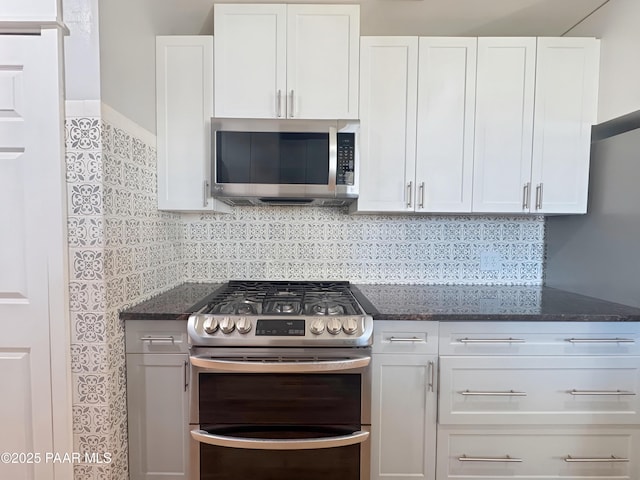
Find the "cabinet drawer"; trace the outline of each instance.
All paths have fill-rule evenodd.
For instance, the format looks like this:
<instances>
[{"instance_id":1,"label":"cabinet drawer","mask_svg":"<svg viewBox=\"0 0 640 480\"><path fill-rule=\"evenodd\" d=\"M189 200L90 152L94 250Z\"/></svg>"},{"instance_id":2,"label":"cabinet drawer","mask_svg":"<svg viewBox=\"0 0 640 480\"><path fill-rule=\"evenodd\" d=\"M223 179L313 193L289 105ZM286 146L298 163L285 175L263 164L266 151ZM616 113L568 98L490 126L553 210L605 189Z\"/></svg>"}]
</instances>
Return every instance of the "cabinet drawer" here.
<instances>
[{"instance_id":1,"label":"cabinet drawer","mask_svg":"<svg viewBox=\"0 0 640 480\"><path fill-rule=\"evenodd\" d=\"M437 354L438 350L438 322L420 321L374 321L374 332L373 353L396 353L419 354Z\"/></svg>"},{"instance_id":2,"label":"cabinet drawer","mask_svg":"<svg viewBox=\"0 0 640 480\"><path fill-rule=\"evenodd\" d=\"M640 424L640 357L440 357L440 424Z\"/></svg>"},{"instance_id":3,"label":"cabinet drawer","mask_svg":"<svg viewBox=\"0 0 640 480\"><path fill-rule=\"evenodd\" d=\"M640 448L638 431L609 429L595 430L564 429L560 430L531 428L527 429L463 429L443 428L438 431L437 466L437 479L484 478L517 478L521 480L538 479L639 479L637 453Z\"/></svg>"},{"instance_id":4,"label":"cabinet drawer","mask_svg":"<svg viewBox=\"0 0 640 480\"><path fill-rule=\"evenodd\" d=\"M640 355L640 324L635 322L479 322L444 322L440 325L439 336L439 350L441 355Z\"/></svg>"},{"instance_id":5,"label":"cabinet drawer","mask_svg":"<svg viewBox=\"0 0 640 480\"><path fill-rule=\"evenodd\" d=\"M182 320L170 321L164 320L155 322L148 320L131 320L125 322L126 350L127 353L188 353L188 342L186 321Z\"/></svg>"}]
</instances>

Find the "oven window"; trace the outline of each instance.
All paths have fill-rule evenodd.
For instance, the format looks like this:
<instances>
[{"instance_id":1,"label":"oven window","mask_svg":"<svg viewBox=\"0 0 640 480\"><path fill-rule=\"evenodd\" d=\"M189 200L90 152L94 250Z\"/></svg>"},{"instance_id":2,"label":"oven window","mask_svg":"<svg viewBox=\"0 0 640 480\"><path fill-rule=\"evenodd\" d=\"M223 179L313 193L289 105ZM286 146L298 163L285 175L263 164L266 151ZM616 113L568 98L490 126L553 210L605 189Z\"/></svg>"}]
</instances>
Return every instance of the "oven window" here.
<instances>
[{"instance_id":1,"label":"oven window","mask_svg":"<svg viewBox=\"0 0 640 480\"><path fill-rule=\"evenodd\" d=\"M200 480L207 480L360 480L360 446L356 445L334 448L303 450L255 450L221 447L204 444L200 444Z\"/></svg>"},{"instance_id":2,"label":"oven window","mask_svg":"<svg viewBox=\"0 0 640 480\"><path fill-rule=\"evenodd\" d=\"M356 373L308 374L257 374L201 373L199 377L199 412L200 424L220 425L227 424L276 425L361 425L361 375Z\"/></svg>"},{"instance_id":3,"label":"oven window","mask_svg":"<svg viewBox=\"0 0 640 480\"><path fill-rule=\"evenodd\" d=\"M273 184L310 184L327 185L329 176L329 133L300 133L216 131L216 183Z\"/></svg>"}]
</instances>

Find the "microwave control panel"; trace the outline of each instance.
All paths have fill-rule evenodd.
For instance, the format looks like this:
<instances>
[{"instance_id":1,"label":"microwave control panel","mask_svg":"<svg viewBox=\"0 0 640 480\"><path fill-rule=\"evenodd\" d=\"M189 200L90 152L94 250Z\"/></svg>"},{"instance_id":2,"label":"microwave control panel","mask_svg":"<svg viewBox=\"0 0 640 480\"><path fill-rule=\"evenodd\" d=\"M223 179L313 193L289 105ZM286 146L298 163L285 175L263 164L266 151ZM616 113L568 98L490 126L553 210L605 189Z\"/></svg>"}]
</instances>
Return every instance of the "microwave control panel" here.
<instances>
[{"instance_id":1,"label":"microwave control panel","mask_svg":"<svg viewBox=\"0 0 640 480\"><path fill-rule=\"evenodd\" d=\"M355 133L337 133L337 161L336 184L339 185L354 185L355 175Z\"/></svg>"}]
</instances>

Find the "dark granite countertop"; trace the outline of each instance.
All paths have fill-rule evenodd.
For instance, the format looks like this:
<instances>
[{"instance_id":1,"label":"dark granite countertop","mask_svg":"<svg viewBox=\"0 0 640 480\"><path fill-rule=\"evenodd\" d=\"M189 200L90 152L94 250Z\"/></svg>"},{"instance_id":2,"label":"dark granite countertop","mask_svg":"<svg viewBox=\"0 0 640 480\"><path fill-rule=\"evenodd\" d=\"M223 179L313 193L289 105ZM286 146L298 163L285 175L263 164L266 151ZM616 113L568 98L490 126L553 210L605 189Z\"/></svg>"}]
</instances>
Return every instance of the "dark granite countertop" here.
<instances>
[{"instance_id":1,"label":"dark granite countertop","mask_svg":"<svg viewBox=\"0 0 640 480\"><path fill-rule=\"evenodd\" d=\"M640 321L640 309L584 296L553 288L538 286L437 285L364 285L352 285L352 290L366 311L376 320L492 321ZM186 320L190 313L199 309L213 292L223 285L218 283L185 283L128 309L119 314L122 320Z\"/></svg>"},{"instance_id":2,"label":"dark granite countertop","mask_svg":"<svg viewBox=\"0 0 640 480\"><path fill-rule=\"evenodd\" d=\"M552 288L540 286L496 286L474 285L353 285L352 290L366 311L372 315L375 320L423 320L446 321L640 321L640 309Z\"/></svg>"},{"instance_id":3,"label":"dark granite countertop","mask_svg":"<svg viewBox=\"0 0 640 480\"><path fill-rule=\"evenodd\" d=\"M214 291L225 284L215 283L185 283L167 291L155 296L120 313L120 319L125 320L187 320L191 313L201 308Z\"/></svg>"}]
</instances>

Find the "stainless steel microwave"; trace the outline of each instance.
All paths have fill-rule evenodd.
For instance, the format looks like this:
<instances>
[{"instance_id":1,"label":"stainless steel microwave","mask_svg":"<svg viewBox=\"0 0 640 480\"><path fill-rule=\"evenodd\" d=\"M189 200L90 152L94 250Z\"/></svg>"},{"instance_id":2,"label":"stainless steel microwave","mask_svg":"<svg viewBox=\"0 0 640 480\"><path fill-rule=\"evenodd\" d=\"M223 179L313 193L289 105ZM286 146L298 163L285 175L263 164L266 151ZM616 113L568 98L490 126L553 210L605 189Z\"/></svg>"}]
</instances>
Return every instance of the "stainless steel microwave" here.
<instances>
[{"instance_id":1,"label":"stainless steel microwave","mask_svg":"<svg viewBox=\"0 0 640 480\"><path fill-rule=\"evenodd\" d=\"M212 119L212 193L214 197L232 205L264 204L311 205L337 206L349 204L358 197L357 167L359 163L357 143L358 139L358 124L321 121L243 120L226 120L218 122Z\"/></svg>"}]
</instances>

